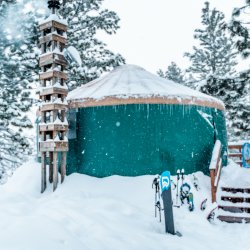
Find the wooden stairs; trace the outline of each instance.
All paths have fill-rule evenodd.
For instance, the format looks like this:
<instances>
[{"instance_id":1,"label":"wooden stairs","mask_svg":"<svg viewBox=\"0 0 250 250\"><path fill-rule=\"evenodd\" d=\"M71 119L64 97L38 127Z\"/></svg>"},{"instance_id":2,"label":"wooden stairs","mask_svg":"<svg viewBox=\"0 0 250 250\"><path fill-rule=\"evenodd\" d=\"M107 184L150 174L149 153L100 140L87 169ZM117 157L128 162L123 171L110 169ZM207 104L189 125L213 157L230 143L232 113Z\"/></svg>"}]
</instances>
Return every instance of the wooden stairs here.
<instances>
[{"instance_id":1,"label":"wooden stairs","mask_svg":"<svg viewBox=\"0 0 250 250\"><path fill-rule=\"evenodd\" d=\"M250 184L248 188L240 188L242 187L235 188L223 186L220 186L219 183L221 175L222 164L221 163L221 145L220 141L216 141L214 148L210 165L211 189L212 199L212 203L217 202L218 206L218 210L216 212L216 218L223 222L234 223L250 223ZM240 156L241 148L238 144L237 147L234 145L229 149L236 149L240 152L235 153L231 153L230 157L239 157L241 161L241 157ZM240 161L236 162L240 165Z\"/></svg>"},{"instance_id":2,"label":"wooden stairs","mask_svg":"<svg viewBox=\"0 0 250 250\"><path fill-rule=\"evenodd\" d=\"M221 187L221 189L219 193L218 194L219 198L217 202L218 204L218 209L217 218L221 221L227 222L230 223L250 223L250 188L239 188Z\"/></svg>"}]
</instances>

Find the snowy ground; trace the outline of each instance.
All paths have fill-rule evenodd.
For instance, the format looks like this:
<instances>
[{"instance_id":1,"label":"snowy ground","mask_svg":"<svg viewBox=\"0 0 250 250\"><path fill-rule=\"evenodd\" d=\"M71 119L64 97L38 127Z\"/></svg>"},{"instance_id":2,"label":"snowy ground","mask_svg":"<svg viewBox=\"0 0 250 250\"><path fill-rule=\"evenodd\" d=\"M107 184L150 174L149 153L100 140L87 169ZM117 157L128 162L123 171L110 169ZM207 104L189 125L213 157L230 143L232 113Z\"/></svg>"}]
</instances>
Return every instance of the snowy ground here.
<instances>
[{"instance_id":1,"label":"snowy ground","mask_svg":"<svg viewBox=\"0 0 250 250\"><path fill-rule=\"evenodd\" d=\"M176 229L182 233L183 237L168 235L164 234L164 224L157 221L154 217L154 192L151 187L153 176L145 176L133 178L115 176L101 179L75 174L68 177L63 185L59 185L57 191L53 193L50 186L44 194L40 194L40 166L32 160L18 170L5 186L0 186L0 250L32 250L49 249L72 250L89 249L100 250L113 249L126 250L169 249L202 250L206 249L213 250L222 249L229 250L234 249L245 250L249 249L250 224L230 224L222 223L210 224L206 219L209 207L203 212L199 210L200 201L209 196L210 179L201 173L197 173L201 190L197 191L192 187L195 204L195 211L190 213L187 207L174 208L174 213ZM192 176L187 176L187 181L191 183Z\"/></svg>"}]
</instances>

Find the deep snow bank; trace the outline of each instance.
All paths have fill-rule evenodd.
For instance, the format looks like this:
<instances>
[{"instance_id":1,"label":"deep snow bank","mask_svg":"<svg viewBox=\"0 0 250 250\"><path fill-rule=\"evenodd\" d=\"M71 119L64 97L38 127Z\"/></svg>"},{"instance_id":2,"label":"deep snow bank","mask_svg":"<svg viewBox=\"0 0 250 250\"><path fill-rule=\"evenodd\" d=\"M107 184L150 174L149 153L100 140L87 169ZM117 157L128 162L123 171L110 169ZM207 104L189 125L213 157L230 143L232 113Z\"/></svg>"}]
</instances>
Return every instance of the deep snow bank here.
<instances>
[{"instance_id":1,"label":"deep snow bank","mask_svg":"<svg viewBox=\"0 0 250 250\"><path fill-rule=\"evenodd\" d=\"M13 249L18 250L63 249L72 250L89 249L94 250L117 249L121 250L160 249L186 249L190 250L219 249L248 249L250 225L243 225L220 223L214 226L205 220L208 209L204 212L199 211L200 201L209 196L210 179L201 173L195 174L199 178L200 190L196 191L192 185L196 210L190 214L187 207L174 208L174 215L177 230L183 234L182 238L164 234L164 224L157 221L154 217L154 192L151 187L153 176L145 176L132 178L115 176L101 179L75 174L68 177L63 185L59 185L57 191L53 193L50 186L44 194L40 194L40 165L31 160L18 170L5 186L0 187L0 249L6 250ZM192 176L187 176L187 182L192 183ZM172 195L175 197L175 190Z\"/></svg>"}]
</instances>

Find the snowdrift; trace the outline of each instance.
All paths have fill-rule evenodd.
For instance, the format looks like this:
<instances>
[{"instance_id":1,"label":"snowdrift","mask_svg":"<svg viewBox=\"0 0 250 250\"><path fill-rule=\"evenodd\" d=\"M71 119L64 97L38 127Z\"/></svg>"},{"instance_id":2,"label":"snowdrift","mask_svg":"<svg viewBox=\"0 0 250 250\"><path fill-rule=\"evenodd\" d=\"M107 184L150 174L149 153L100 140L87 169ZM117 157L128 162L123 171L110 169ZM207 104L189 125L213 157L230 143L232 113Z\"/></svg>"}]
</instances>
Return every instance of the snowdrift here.
<instances>
[{"instance_id":1,"label":"snowdrift","mask_svg":"<svg viewBox=\"0 0 250 250\"><path fill-rule=\"evenodd\" d=\"M190 250L217 249L248 249L249 241L250 225L219 223L215 225L209 223L206 219L209 208L203 212L199 209L200 202L205 198L210 196L210 179L199 172L195 174L199 180L200 191L196 191L192 183L192 175L186 177L186 181L191 184L194 195L195 212L190 213L185 205L180 208L174 208L174 214L176 229L184 235L180 237L164 234L164 225L154 218L154 191L151 187L153 176L131 177L124 177L114 176L100 179L83 175L74 174L67 177L65 183L59 186L56 192L52 193L52 187L48 188L44 194L40 194L40 165L31 160L18 170L6 185L0 187L0 221L1 249L7 250L20 249L30 250L51 249L69 250L92 249L96 250L101 249L137 250L144 249L186 249ZM175 199L175 193L173 189L173 196Z\"/></svg>"}]
</instances>

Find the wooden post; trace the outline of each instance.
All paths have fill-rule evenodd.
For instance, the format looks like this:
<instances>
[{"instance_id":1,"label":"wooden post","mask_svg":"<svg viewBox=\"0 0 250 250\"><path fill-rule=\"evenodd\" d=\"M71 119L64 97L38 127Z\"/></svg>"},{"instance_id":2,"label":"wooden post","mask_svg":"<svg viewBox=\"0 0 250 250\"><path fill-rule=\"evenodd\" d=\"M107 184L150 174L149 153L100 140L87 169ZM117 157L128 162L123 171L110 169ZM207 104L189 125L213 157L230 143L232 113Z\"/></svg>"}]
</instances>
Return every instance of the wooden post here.
<instances>
[{"instance_id":1,"label":"wooden post","mask_svg":"<svg viewBox=\"0 0 250 250\"><path fill-rule=\"evenodd\" d=\"M49 152L49 182L52 183L53 181L53 152Z\"/></svg>"},{"instance_id":2,"label":"wooden post","mask_svg":"<svg viewBox=\"0 0 250 250\"><path fill-rule=\"evenodd\" d=\"M60 169L61 167L62 176L61 183L64 180L66 172L66 153L68 150L68 142L65 136L68 130L68 124L64 123L64 119L62 120L59 115L61 112L65 118L68 106L65 101L68 93L68 90L63 87L55 86L59 81L63 85L65 84L67 77L66 72L64 72L67 63L63 54L57 52L60 48L61 44L65 47L68 40L62 35L58 35L67 32L67 26L66 22L57 17L52 20L46 20L40 23L39 28L41 32L41 38L39 39L42 52L39 59L39 65L41 68L40 79L41 88L39 92L40 98L42 100L41 111L42 120L39 129L42 139L40 143L40 150L42 154L42 172L41 183L42 181L41 189L43 193L46 188L46 155L48 155L49 175L49 182L53 184L53 191L56 190L58 183L58 155L62 154ZM52 10L52 13L57 14L56 10L60 8L60 1L58 0L48 2L49 6ZM51 42L51 46L47 45Z\"/></svg>"},{"instance_id":3,"label":"wooden post","mask_svg":"<svg viewBox=\"0 0 250 250\"><path fill-rule=\"evenodd\" d=\"M57 152L53 152L53 191L55 191L57 187L58 181L58 163L57 165L58 161L58 154Z\"/></svg>"},{"instance_id":4,"label":"wooden post","mask_svg":"<svg viewBox=\"0 0 250 250\"><path fill-rule=\"evenodd\" d=\"M216 194L215 179L215 170L213 169L210 170L211 187L212 203L216 202Z\"/></svg>"},{"instance_id":5,"label":"wooden post","mask_svg":"<svg viewBox=\"0 0 250 250\"><path fill-rule=\"evenodd\" d=\"M66 172L66 152L62 152L61 157L61 183L63 183L65 178Z\"/></svg>"},{"instance_id":6,"label":"wooden post","mask_svg":"<svg viewBox=\"0 0 250 250\"><path fill-rule=\"evenodd\" d=\"M46 153L43 152L41 155L41 164L42 162L41 174L42 178L41 179L41 193L43 193L45 191L46 187Z\"/></svg>"}]
</instances>

